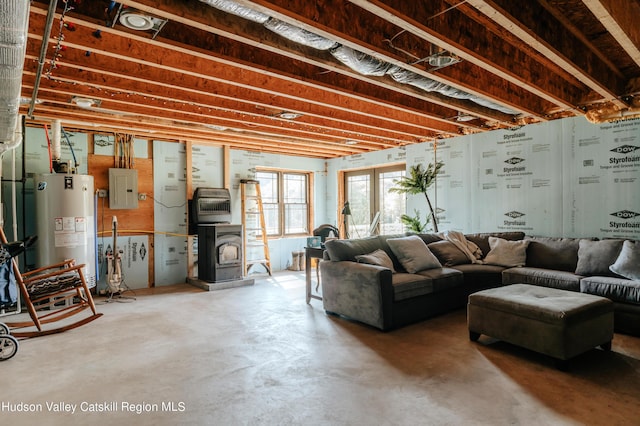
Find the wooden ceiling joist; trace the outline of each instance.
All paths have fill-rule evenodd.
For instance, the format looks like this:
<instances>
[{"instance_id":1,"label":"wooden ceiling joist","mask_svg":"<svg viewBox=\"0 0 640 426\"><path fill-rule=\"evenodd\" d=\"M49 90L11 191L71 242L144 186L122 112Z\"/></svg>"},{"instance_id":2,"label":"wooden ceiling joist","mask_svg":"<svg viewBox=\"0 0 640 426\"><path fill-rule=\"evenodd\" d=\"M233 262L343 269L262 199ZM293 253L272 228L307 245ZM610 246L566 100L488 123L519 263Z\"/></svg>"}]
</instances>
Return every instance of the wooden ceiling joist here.
<instances>
[{"instance_id":1,"label":"wooden ceiling joist","mask_svg":"<svg viewBox=\"0 0 640 426\"><path fill-rule=\"evenodd\" d=\"M142 137L320 158L337 157L584 114L593 122L636 116L640 85L640 0L439 0L418 2L401 0L234 0L239 4L318 35L366 55L357 60L379 60L383 65L396 67L432 86L427 90L393 79L389 74L371 75L357 64L344 64L330 52L309 47L267 29L264 25L220 10L204 1L160 0L122 0L116 4L129 12L166 20L158 31L126 28L103 2L72 0L58 3L39 81L35 81L50 3L46 0L32 0L23 80L22 97L31 99L34 86L40 86L28 124L59 118L82 130L107 132L125 130ZM84 109L70 103L75 96L96 99L100 107ZM451 65L444 67L431 64L433 53L452 55ZM277 116L283 111L298 114L294 120ZM29 108L23 104L19 112L26 113Z\"/></svg>"}]
</instances>

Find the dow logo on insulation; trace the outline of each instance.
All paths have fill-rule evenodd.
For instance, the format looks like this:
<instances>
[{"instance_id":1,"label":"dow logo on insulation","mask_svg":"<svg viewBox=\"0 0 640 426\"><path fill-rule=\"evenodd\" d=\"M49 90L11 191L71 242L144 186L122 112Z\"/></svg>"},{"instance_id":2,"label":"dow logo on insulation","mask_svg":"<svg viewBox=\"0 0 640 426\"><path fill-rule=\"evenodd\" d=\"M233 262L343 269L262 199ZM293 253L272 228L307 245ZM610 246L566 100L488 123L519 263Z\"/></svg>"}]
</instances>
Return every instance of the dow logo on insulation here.
<instances>
[{"instance_id":1,"label":"dow logo on insulation","mask_svg":"<svg viewBox=\"0 0 640 426\"><path fill-rule=\"evenodd\" d=\"M513 157L506 160L505 159L505 163L507 163L513 165L520 163L526 160L517 157Z\"/></svg>"},{"instance_id":2,"label":"dow logo on insulation","mask_svg":"<svg viewBox=\"0 0 640 426\"><path fill-rule=\"evenodd\" d=\"M610 214L613 216L623 219L631 219L640 216L640 213L638 213L631 211L627 210L624 210L613 213Z\"/></svg>"},{"instance_id":3,"label":"dow logo on insulation","mask_svg":"<svg viewBox=\"0 0 640 426\"><path fill-rule=\"evenodd\" d=\"M504 161L506 163L512 167L504 167L503 170L504 173L522 172L525 171L526 167L519 164L525 161L524 159L517 157L512 157Z\"/></svg>"},{"instance_id":4,"label":"dow logo on insulation","mask_svg":"<svg viewBox=\"0 0 640 426\"><path fill-rule=\"evenodd\" d=\"M633 219L637 218L640 214L640 213L628 210L622 210L609 214L623 221L619 221L613 220L609 222L609 227L616 229L640 229L640 221L634 221Z\"/></svg>"},{"instance_id":5,"label":"dow logo on insulation","mask_svg":"<svg viewBox=\"0 0 640 426\"><path fill-rule=\"evenodd\" d=\"M640 149L640 147L633 146L629 145L623 145L610 150L612 152L620 154L627 154L635 151L639 149Z\"/></svg>"},{"instance_id":6,"label":"dow logo on insulation","mask_svg":"<svg viewBox=\"0 0 640 426\"><path fill-rule=\"evenodd\" d=\"M504 225L507 226L522 226L526 225L526 221L521 219L519 219L526 215L525 214L517 211L513 211L505 213L505 216L509 217L511 219L505 219L504 221Z\"/></svg>"},{"instance_id":7,"label":"dow logo on insulation","mask_svg":"<svg viewBox=\"0 0 640 426\"><path fill-rule=\"evenodd\" d=\"M622 157L609 157L609 163L616 165L621 164L636 163L640 163L640 155L637 154L636 151L640 150L640 147L631 145L621 145L610 150L610 152L623 155ZM632 166L635 164L630 164L628 165Z\"/></svg>"}]
</instances>

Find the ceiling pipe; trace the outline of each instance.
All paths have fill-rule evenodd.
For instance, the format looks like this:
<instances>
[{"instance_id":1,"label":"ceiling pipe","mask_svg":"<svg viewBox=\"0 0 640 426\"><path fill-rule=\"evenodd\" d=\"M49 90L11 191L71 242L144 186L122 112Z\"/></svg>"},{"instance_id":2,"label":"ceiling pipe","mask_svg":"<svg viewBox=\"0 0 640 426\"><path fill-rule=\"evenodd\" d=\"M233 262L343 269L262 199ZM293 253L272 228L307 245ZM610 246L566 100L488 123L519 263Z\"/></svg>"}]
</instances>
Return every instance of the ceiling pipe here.
<instances>
[{"instance_id":1,"label":"ceiling pipe","mask_svg":"<svg viewBox=\"0 0 640 426\"><path fill-rule=\"evenodd\" d=\"M55 15L55 11L57 7L58 0L52 0L49 5L48 13L42 40L40 55L38 61L38 66L31 100L27 116L32 119L34 111L45 61L46 54L49 40Z\"/></svg>"},{"instance_id":2,"label":"ceiling pipe","mask_svg":"<svg viewBox=\"0 0 640 426\"><path fill-rule=\"evenodd\" d=\"M21 139L16 131L18 124L18 117L22 77L26 52L26 44L28 29L28 19L29 7L27 2L22 0L3 0L0 4L0 154L20 144Z\"/></svg>"},{"instance_id":3,"label":"ceiling pipe","mask_svg":"<svg viewBox=\"0 0 640 426\"><path fill-rule=\"evenodd\" d=\"M60 160L61 156L61 120L57 119L53 121L51 126L52 136L51 145L52 161L56 162Z\"/></svg>"},{"instance_id":4,"label":"ceiling pipe","mask_svg":"<svg viewBox=\"0 0 640 426\"><path fill-rule=\"evenodd\" d=\"M200 1L225 12L261 23L264 27L283 37L295 42L320 50L327 50L340 62L359 73L365 75L382 76L388 73L395 81L405 84L409 84L428 92L437 92L450 98L469 100L479 105L511 115L517 115L518 111L513 110L492 101L464 91L443 83L422 76L407 68L402 68L370 55L342 45L335 41L327 39L322 36L274 18L245 6L233 0L200 0Z\"/></svg>"}]
</instances>

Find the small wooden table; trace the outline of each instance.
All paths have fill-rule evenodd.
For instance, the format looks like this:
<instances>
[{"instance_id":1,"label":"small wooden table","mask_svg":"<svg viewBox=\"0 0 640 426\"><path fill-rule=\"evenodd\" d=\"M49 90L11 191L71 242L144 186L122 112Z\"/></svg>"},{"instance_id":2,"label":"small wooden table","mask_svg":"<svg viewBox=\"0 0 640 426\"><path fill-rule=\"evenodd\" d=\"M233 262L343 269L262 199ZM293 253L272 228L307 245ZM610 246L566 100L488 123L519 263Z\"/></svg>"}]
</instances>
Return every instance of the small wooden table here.
<instances>
[{"instance_id":1,"label":"small wooden table","mask_svg":"<svg viewBox=\"0 0 640 426\"><path fill-rule=\"evenodd\" d=\"M306 303L309 305L311 298L322 300L322 297L317 295L318 294L313 294L312 289L311 266L311 258L321 259L323 258L325 249L316 247L305 247L305 261L306 283ZM319 285L319 272L317 275L317 285Z\"/></svg>"}]
</instances>

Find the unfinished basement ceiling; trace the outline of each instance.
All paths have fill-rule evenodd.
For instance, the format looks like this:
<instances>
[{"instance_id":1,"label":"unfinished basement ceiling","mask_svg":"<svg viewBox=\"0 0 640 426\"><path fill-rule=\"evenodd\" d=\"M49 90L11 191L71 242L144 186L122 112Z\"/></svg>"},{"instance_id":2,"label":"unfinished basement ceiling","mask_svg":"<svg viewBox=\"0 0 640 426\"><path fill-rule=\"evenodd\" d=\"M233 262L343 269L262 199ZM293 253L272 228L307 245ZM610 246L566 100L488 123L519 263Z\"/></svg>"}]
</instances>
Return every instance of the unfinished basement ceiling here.
<instances>
[{"instance_id":1,"label":"unfinished basement ceiling","mask_svg":"<svg viewBox=\"0 0 640 426\"><path fill-rule=\"evenodd\" d=\"M103 132L124 132L147 138L227 146L236 149L324 158L344 156L439 139L581 115L596 123L640 115L640 0L443 0L421 1L391 0L254 0L214 0L58 1L43 65L39 72L39 59L50 3L32 0L23 80L21 113L27 115L29 125L59 118L65 128ZM88 99L92 102L72 103L72 99Z\"/></svg>"}]
</instances>

